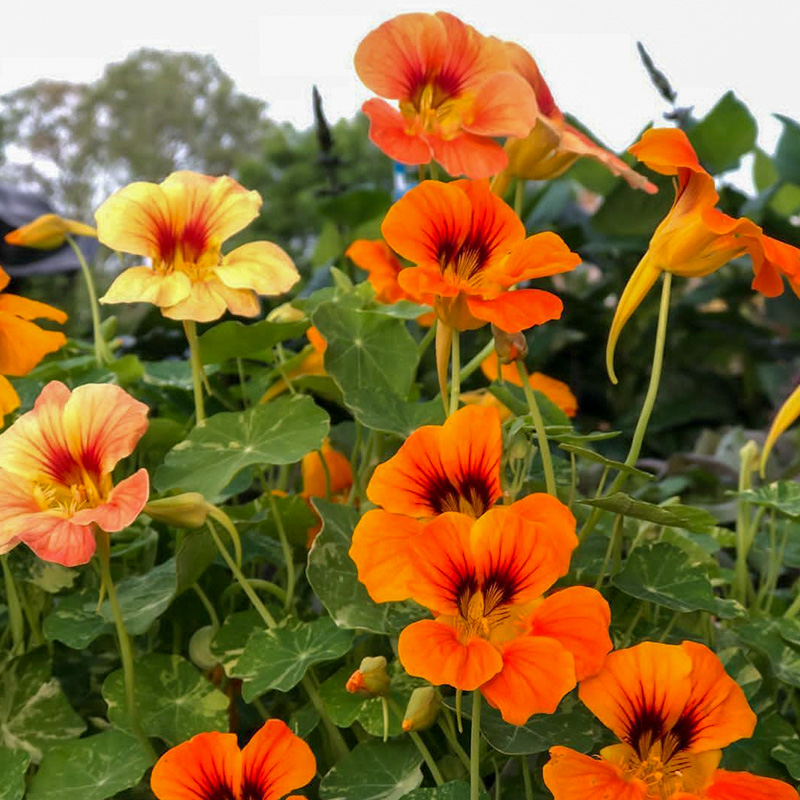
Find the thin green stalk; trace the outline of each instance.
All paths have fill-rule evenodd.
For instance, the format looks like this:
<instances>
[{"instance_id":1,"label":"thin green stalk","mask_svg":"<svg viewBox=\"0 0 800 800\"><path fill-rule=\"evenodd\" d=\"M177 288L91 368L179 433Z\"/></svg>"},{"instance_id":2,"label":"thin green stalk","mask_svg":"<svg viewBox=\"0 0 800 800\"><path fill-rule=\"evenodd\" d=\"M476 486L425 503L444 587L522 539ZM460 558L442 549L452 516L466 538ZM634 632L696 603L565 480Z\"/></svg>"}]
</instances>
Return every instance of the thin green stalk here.
<instances>
[{"instance_id":1,"label":"thin green stalk","mask_svg":"<svg viewBox=\"0 0 800 800\"><path fill-rule=\"evenodd\" d=\"M750 503L739 496L737 507L736 536L736 559L734 570L733 594L743 605L747 605L754 592L748 569L748 557L755 534L751 512ZM740 450L740 464L738 486L738 491L742 493L752 489L752 474L757 469L758 461L757 457L758 451L757 445L752 441L748 441Z\"/></svg>"},{"instance_id":2,"label":"thin green stalk","mask_svg":"<svg viewBox=\"0 0 800 800\"><path fill-rule=\"evenodd\" d=\"M242 561L242 545L238 530L228 515L221 509L215 506L209 506L208 510L208 514L222 526L230 536L233 546L237 566L241 569Z\"/></svg>"},{"instance_id":3,"label":"thin green stalk","mask_svg":"<svg viewBox=\"0 0 800 800\"><path fill-rule=\"evenodd\" d=\"M288 540L282 518L278 509L274 494L269 490L267 494L271 510L276 526L281 544L286 567L287 579L286 597L284 603L284 607L287 612L291 609L293 602L296 579L292 548Z\"/></svg>"},{"instance_id":4,"label":"thin green stalk","mask_svg":"<svg viewBox=\"0 0 800 800\"><path fill-rule=\"evenodd\" d=\"M662 373L670 302L672 274L664 271L656 336L650 380L644 401L625 462L627 466L635 467L639 457L644 438L657 397ZM580 541L583 542L595 526L602 512L601 508L595 508L581 531ZM609 495L621 491L628 479L629 473L619 472L608 492Z\"/></svg>"},{"instance_id":5,"label":"thin green stalk","mask_svg":"<svg viewBox=\"0 0 800 800\"><path fill-rule=\"evenodd\" d=\"M527 756L523 755L520 758L525 795L525 800L534 800L533 786L529 766L527 760Z\"/></svg>"},{"instance_id":6,"label":"thin green stalk","mask_svg":"<svg viewBox=\"0 0 800 800\"><path fill-rule=\"evenodd\" d=\"M205 425L206 418L203 391L204 372L199 350L197 335L196 322L192 320L183 320L183 326L190 350L190 361L192 373L193 389L196 414L196 425L200 427Z\"/></svg>"},{"instance_id":7,"label":"thin green stalk","mask_svg":"<svg viewBox=\"0 0 800 800\"><path fill-rule=\"evenodd\" d=\"M429 163L429 176L431 180L438 180L439 173L438 166L435 161L431 160Z\"/></svg>"},{"instance_id":8,"label":"thin green stalk","mask_svg":"<svg viewBox=\"0 0 800 800\"><path fill-rule=\"evenodd\" d=\"M623 636L623 642L629 642L636 627L644 612L645 606L644 602L640 602L636 613L630 623Z\"/></svg>"},{"instance_id":9,"label":"thin green stalk","mask_svg":"<svg viewBox=\"0 0 800 800\"><path fill-rule=\"evenodd\" d=\"M668 637L678 620L682 613L679 611L675 611L667 625L664 629L662 634L658 641L662 643L666 641Z\"/></svg>"},{"instance_id":10,"label":"thin green stalk","mask_svg":"<svg viewBox=\"0 0 800 800\"><path fill-rule=\"evenodd\" d=\"M477 355L472 358L466 365L461 368L460 373L462 382L467 380L481 365L485 360L494 350L495 346L493 337Z\"/></svg>"},{"instance_id":11,"label":"thin green stalk","mask_svg":"<svg viewBox=\"0 0 800 800\"><path fill-rule=\"evenodd\" d=\"M436 325L432 324L428 329L420 342L418 346L418 354L420 359L422 358L435 338L436 329Z\"/></svg>"},{"instance_id":12,"label":"thin green stalk","mask_svg":"<svg viewBox=\"0 0 800 800\"><path fill-rule=\"evenodd\" d=\"M516 364L517 370L520 377L528 406L535 426L544 472L547 492L557 498L557 488L545 426L534 392L530 386L528 372L522 360L517 358Z\"/></svg>"},{"instance_id":13,"label":"thin green stalk","mask_svg":"<svg viewBox=\"0 0 800 800\"><path fill-rule=\"evenodd\" d=\"M415 731L408 731L407 734L412 740L429 769L434 780L437 786L442 786L445 782L441 772L436 762L427 746L421 736ZM389 705L401 721L405 715L397 702L393 697L387 697L387 708Z\"/></svg>"},{"instance_id":14,"label":"thin green stalk","mask_svg":"<svg viewBox=\"0 0 800 800\"><path fill-rule=\"evenodd\" d=\"M451 358L451 375L450 398L448 416L452 415L458 410L460 398L461 372L460 365L460 331L456 330L453 332Z\"/></svg>"},{"instance_id":15,"label":"thin green stalk","mask_svg":"<svg viewBox=\"0 0 800 800\"><path fill-rule=\"evenodd\" d=\"M219 618L213 604L205 592L198 583L194 583L192 587L205 609L210 619L213 630L217 631L220 626Z\"/></svg>"},{"instance_id":16,"label":"thin green stalk","mask_svg":"<svg viewBox=\"0 0 800 800\"><path fill-rule=\"evenodd\" d=\"M27 593L24 586L19 589L21 607L31 632L30 639L30 647L34 648L44 644L44 640L39 623L40 612L29 605Z\"/></svg>"},{"instance_id":17,"label":"thin green stalk","mask_svg":"<svg viewBox=\"0 0 800 800\"><path fill-rule=\"evenodd\" d=\"M134 659L130 639L127 632L110 568L110 535L97 527L96 534L98 559L100 564L102 581L109 601L116 629L120 656L122 664L126 699L126 705L131 728L135 736L140 740L154 762L157 756L141 727L139 708L136 700Z\"/></svg>"},{"instance_id":18,"label":"thin green stalk","mask_svg":"<svg viewBox=\"0 0 800 800\"><path fill-rule=\"evenodd\" d=\"M575 452L570 452L570 488L568 502L568 509L572 510L574 503L577 485L577 466Z\"/></svg>"},{"instance_id":19,"label":"thin green stalk","mask_svg":"<svg viewBox=\"0 0 800 800\"><path fill-rule=\"evenodd\" d=\"M611 559L613 553L618 539L621 535L624 519L623 515L618 514L615 519L611 534L601 567L600 573L595 584L595 589L599 590L603 584Z\"/></svg>"},{"instance_id":20,"label":"thin green stalk","mask_svg":"<svg viewBox=\"0 0 800 800\"><path fill-rule=\"evenodd\" d=\"M469 769L469 757L459 742L457 738L454 724L448 710L444 707L438 721L438 723L446 738L451 748L460 760L468 772Z\"/></svg>"},{"instance_id":21,"label":"thin green stalk","mask_svg":"<svg viewBox=\"0 0 800 800\"><path fill-rule=\"evenodd\" d=\"M9 620L14 653L23 653L25 648L24 619L15 580L7 561L8 556L4 554L0 558L3 573Z\"/></svg>"},{"instance_id":22,"label":"thin green stalk","mask_svg":"<svg viewBox=\"0 0 800 800\"><path fill-rule=\"evenodd\" d=\"M70 235L66 234L65 239L75 254L79 262L87 291L92 319L95 355L98 364L102 366L113 361L113 355L103 336L99 307L94 281L91 270L80 248Z\"/></svg>"},{"instance_id":23,"label":"thin green stalk","mask_svg":"<svg viewBox=\"0 0 800 800\"><path fill-rule=\"evenodd\" d=\"M481 739L480 735L481 713L481 706L482 696L480 690L474 690L472 700L471 728L470 739L470 800L479 800L481 789L482 788L480 774L480 759Z\"/></svg>"},{"instance_id":24,"label":"thin green stalk","mask_svg":"<svg viewBox=\"0 0 800 800\"><path fill-rule=\"evenodd\" d=\"M242 405L246 410L249 406L247 394L247 384L243 361L241 358L236 358L237 371L242 397Z\"/></svg>"},{"instance_id":25,"label":"thin green stalk","mask_svg":"<svg viewBox=\"0 0 800 800\"><path fill-rule=\"evenodd\" d=\"M322 448L321 448L316 451L320 460L321 466L323 471L325 486L325 500L330 502L332 494L332 481L329 466L324 456Z\"/></svg>"},{"instance_id":26,"label":"thin green stalk","mask_svg":"<svg viewBox=\"0 0 800 800\"><path fill-rule=\"evenodd\" d=\"M250 582L244 575L234 561L223 544L211 520L207 519L206 523L217 548L242 589L268 628L276 628L277 622L258 596ZM320 716L338 760L348 754L349 749L339 729L331 722L324 704L314 683L312 673L310 669L302 679L301 683L312 705Z\"/></svg>"}]
</instances>

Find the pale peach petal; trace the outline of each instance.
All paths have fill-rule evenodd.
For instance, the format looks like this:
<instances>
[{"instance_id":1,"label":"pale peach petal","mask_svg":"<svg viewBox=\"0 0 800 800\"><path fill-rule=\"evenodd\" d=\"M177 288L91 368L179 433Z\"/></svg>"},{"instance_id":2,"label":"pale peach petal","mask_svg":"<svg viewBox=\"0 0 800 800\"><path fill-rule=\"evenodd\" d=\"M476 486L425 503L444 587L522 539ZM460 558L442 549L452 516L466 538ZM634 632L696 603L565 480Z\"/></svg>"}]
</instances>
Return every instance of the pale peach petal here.
<instances>
[{"instance_id":1,"label":"pale peach petal","mask_svg":"<svg viewBox=\"0 0 800 800\"><path fill-rule=\"evenodd\" d=\"M225 304L228 311L234 315L252 318L260 315L261 305L258 296L251 289L231 289L219 280L210 280L205 282L212 292L219 296Z\"/></svg>"},{"instance_id":2,"label":"pale peach petal","mask_svg":"<svg viewBox=\"0 0 800 800\"><path fill-rule=\"evenodd\" d=\"M475 97L473 105L473 118L471 122L462 126L464 130L474 134L491 137L498 136L525 137L536 123L537 111L536 99L530 86L521 76L511 72L500 72L494 74L482 83Z\"/></svg>"},{"instance_id":3,"label":"pale peach petal","mask_svg":"<svg viewBox=\"0 0 800 800\"><path fill-rule=\"evenodd\" d=\"M176 271L166 275L161 274L146 266L138 266L124 270L113 282L104 296L98 301L105 304L143 302L152 303L162 308L175 305L189 297L192 287L192 282L186 273Z\"/></svg>"},{"instance_id":4,"label":"pale peach petal","mask_svg":"<svg viewBox=\"0 0 800 800\"><path fill-rule=\"evenodd\" d=\"M53 512L36 513L25 518L25 528L18 538L34 551L39 558L69 567L81 565L89 562L96 549L96 543L92 525L79 525Z\"/></svg>"},{"instance_id":5,"label":"pale peach petal","mask_svg":"<svg viewBox=\"0 0 800 800\"><path fill-rule=\"evenodd\" d=\"M117 484L112 490L106 501L96 507L82 510L73 515L71 519L76 525L86 525L94 523L107 532L116 532L125 529L138 517L147 501L149 494L149 477L146 469L140 469L133 475Z\"/></svg>"},{"instance_id":6,"label":"pale peach petal","mask_svg":"<svg viewBox=\"0 0 800 800\"><path fill-rule=\"evenodd\" d=\"M292 260L284 250L272 242L259 241L243 245L225 256L222 265L215 268L214 272L225 285L234 289L250 289L261 295L271 296L287 292L301 278Z\"/></svg>"},{"instance_id":7,"label":"pale peach petal","mask_svg":"<svg viewBox=\"0 0 800 800\"><path fill-rule=\"evenodd\" d=\"M91 384L77 387L63 406L63 428L69 450L76 462L80 463L92 475L110 474L119 461L132 453L148 426L148 406L135 399L120 387L112 384Z\"/></svg>"}]
</instances>

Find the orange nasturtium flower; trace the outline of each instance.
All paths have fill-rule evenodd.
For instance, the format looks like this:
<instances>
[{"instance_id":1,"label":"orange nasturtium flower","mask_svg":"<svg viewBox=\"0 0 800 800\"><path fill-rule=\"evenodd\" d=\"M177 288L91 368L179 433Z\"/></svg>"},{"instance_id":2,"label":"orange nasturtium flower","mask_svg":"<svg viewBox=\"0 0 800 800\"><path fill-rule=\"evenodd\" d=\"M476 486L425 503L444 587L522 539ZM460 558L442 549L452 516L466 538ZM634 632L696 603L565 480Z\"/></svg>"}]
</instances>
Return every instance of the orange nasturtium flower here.
<instances>
[{"instance_id":1,"label":"orange nasturtium flower","mask_svg":"<svg viewBox=\"0 0 800 800\"><path fill-rule=\"evenodd\" d=\"M576 415L578 408L577 401L568 384L539 372L529 373L529 382L532 389L540 391L570 418ZM515 364L502 364L498 372L498 364L499 360L496 354L492 352L481 364L481 369L484 375L491 381L496 381L500 375L504 381L516 386L522 387L521 379Z\"/></svg>"},{"instance_id":2,"label":"orange nasturtium flower","mask_svg":"<svg viewBox=\"0 0 800 800\"><path fill-rule=\"evenodd\" d=\"M656 186L614 154L596 143L585 134L567 122L563 113L558 107L532 56L524 48L508 41L505 45L514 68L530 85L536 95L538 111L535 126L525 138L509 138L504 146L509 158L508 166L498 177L492 188L500 194L504 194L513 176L524 179L543 180L557 177L566 171L578 158L587 157L596 160L608 169L612 174L623 177L630 186L651 193L657 192Z\"/></svg>"},{"instance_id":3,"label":"orange nasturtium flower","mask_svg":"<svg viewBox=\"0 0 800 800\"><path fill-rule=\"evenodd\" d=\"M308 502L312 497L323 498L329 497L332 502L346 503L353 484L353 475L350 460L342 453L332 447L327 437L318 451L313 451L305 455L301 462L302 488L301 495ZM306 546L310 548L322 526L322 521L318 520L317 524L308 529Z\"/></svg>"},{"instance_id":4,"label":"orange nasturtium flower","mask_svg":"<svg viewBox=\"0 0 800 800\"><path fill-rule=\"evenodd\" d=\"M491 137L506 136L526 137L536 121L536 98L530 86L514 69L504 44L496 38L484 36L448 12L402 14L382 24L363 39L355 55L355 68L362 82L379 96L399 101L399 111L384 100L373 98L363 104L362 109L370 120L370 139L391 158L405 164L426 164L433 159L443 166L450 175L484 179L499 172L507 165L507 154Z\"/></svg>"},{"instance_id":5,"label":"orange nasturtium flower","mask_svg":"<svg viewBox=\"0 0 800 800\"><path fill-rule=\"evenodd\" d=\"M480 690L489 703L500 711L505 721L520 726L536 713L552 713L576 682L598 672L612 646L608 633L610 614L609 606L596 589L576 586L542 597L563 572L549 541L548 503L537 524L508 506L492 508L476 520L461 513L446 513L434 519L414 542L411 555L413 578L410 582L411 598L434 613L435 619L416 622L402 630L398 646L398 655L406 671L435 685L446 684L465 691Z\"/></svg>"},{"instance_id":6,"label":"orange nasturtium flower","mask_svg":"<svg viewBox=\"0 0 800 800\"><path fill-rule=\"evenodd\" d=\"M20 377L26 375L48 354L59 350L67 341L63 333L41 329L31 320L48 319L63 324L68 317L65 313L47 304L4 292L10 281L6 272L0 266L0 427L5 416L19 407L20 400L15 390L5 376Z\"/></svg>"},{"instance_id":7,"label":"orange nasturtium flower","mask_svg":"<svg viewBox=\"0 0 800 800\"><path fill-rule=\"evenodd\" d=\"M601 672L580 684L579 695L584 704L618 737L621 743L605 747L597 759L560 746L550 748L551 759L544 769L544 780L556 800L727 800L798 800L798 792L779 780L717 769L724 746L751 735L757 721L740 687L726 673L716 654L703 645L687 641L678 646L647 642L609 655Z\"/></svg>"},{"instance_id":8,"label":"orange nasturtium flower","mask_svg":"<svg viewBox=\"0 0 800 800\"><path fill-rule=\"evenodd\" d=\"M22 541L41 558L67 566L88 563L95 550L94 525L109 533L119 531L132 524L148 500L149 480L147 470L141 469L115 486L112 482L112 473L118 462L131 454L147 427L148 408L117 386L108 384L88 384L71 391L61 382L53 381L46 385L35 402L34 409L19 417L0 437L0 550L7 550Z\"/></svg>"},{"instance_id":9,"label":"orange nasturtium flower","mask_svg":"<svg viewBox=\"0 0 800 800\"><path fill-rule=\"evenodd\" d=\"M748 253L755 273L752 288L771 298L783 292L782 272L793 282L800 278L800 250L766 235L758 225L746 218L738 219L725 214L715 207L719 199L712 176L703 169L686 134L679 129L650 129L629 151L657 173L677 176L676 196L670 211L654 232L647 251L631 276L619 300L612 324L606 351L608 373L616 384L613 360L616 344L623 327L663 272L686 277L702 277L715 271L733 259Z\"/></svg>"},{"instance_id":10,"label":"orange nasturtium flower","mask_svg":"<svg viewBox=\"0 0 800 800\"><path fill-rule=\"evenodd\" d=\"M360 519L355 529L349 554L357 566L359 578L375 602L399 601L411 597L414 578L413 559L410 554L427 521L446 512L458 512L476 519L494 506L502 495L501 478L502 435L498 411L492 407L468 406L455 411L441 426L422 426L412 433L392 458L376 467L366 490L368 500L382 508L367 511ZM577 545L574 516L559 500L544 494L532 494L506 507L548 532L545 538L561 576L567 572L572 551Z\"/></svg>"},{"instance_id":11,"label":"orange nasturtium flower","mask_svg":"<svg viewBox=\"0 0 800 800\"><path fill-rule=\"evenodd\" d=\"M243 749L239 748L236 735L231 733L209 732L201 733L169 750L161 757L153 769L150 781L152 792L160 800L280 800L312 780L316 772L315 757L307 744L293 733L284 722L271 718L254 735ZM286 800L305 800L300 795L292 795Z\"/></svg>"},{"instance_id":12,"label":"orange nasturtium flower","mask_svg":"<svg viewBox=\"0 0 800 800\"><path fill-rule=\"evenodd\" d=\"M149 302L159 306L164 316L174 319L204 322L216 320L227 310L240 316L253 317L260 312L258 295L272 296L285 292L297 282L299 275L290 257L276 244L265 241L250 242L223 256L221 246L224 241L247 226L258 214L263 201L256 191L248 191L228 176L216 178L186 171L172 174L160 184L137 182L122 188L105 201L96 212L97 229L100 242L115 250L150 258L153 265L127 268L114 281L101 302L106 303Z\"/></svg>"},{"instance_id":13,"label":"orange nasturtium flower","mask_svg":"<svg viewBox=\"0 0 800 800\"><path fill-rule=\"evenodd\" d=\"M43 250L50 250L59 248L65 243L67 235L97 238L97 231L90 226L74 220L66 219L52 213L40 216L31 222L6 234L5 241L11 245Z\"/></svg>"},{"instance_id":14,"label":"orange nasturtium flower","mask_svg":"<svg viewBox=\"0 0 800 800\"><path fill-rule=\"evenodd\" d=\"M392 249L415 265L402 271L398 279L400 286L416 303L432 304L442 323L456 330L476 329L489 321L505 332L513 333L560 317L563 309L562 301L552 293L536 289L508 290L520 282L553 275L574 269L580 262L580 257L569 249L560 237L550 231L526 237L524 226L511 208L490 190L488 181L459 180L451 183L425 181L409 191L389 209L382 225L383 236Z\"/></svg>"},{"instance_id":15,"label":"orange nasturtium flower","mask_svg":"<svg viewBox=\"0 0 800 800\"><path fill-rule=\"evenodd\" d=\"M311 326L307 329L305 334L309 341L311 348L307 354L293 367L289 368L284 377L281 377L272 384L258 402L265 403L287 390L289 381L308 375L315 376L325 375L324 362L324 354L327 348L327 343L315 327Z\"/></svg>"}]
</instances>

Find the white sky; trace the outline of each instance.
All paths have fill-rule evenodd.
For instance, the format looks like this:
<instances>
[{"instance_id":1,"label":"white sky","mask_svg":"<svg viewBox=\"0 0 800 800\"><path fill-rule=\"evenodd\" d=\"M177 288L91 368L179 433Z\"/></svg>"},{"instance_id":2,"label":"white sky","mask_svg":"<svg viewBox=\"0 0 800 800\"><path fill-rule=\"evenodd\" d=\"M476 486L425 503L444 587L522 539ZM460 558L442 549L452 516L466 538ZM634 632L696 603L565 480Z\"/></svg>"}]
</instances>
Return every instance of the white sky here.
<instances>
[{"instance_id":1,"label":"white sky","mask_svg":"<svg viewBox=\"0 0 800 800\"><path fill-rule=\"evenodd\" d=\"M263 0L257 2L193 0L137 0L133 2L41 0L37 3L9 0L0 4L0 95L42 77L85 82L98 78L107 62L123 59L128 52L142 46L212 53L243 91L269 101L271 117L306 127L311 121L311 84L318 83L329 119L352 116L368 94L355 75L351 58L360 39L381 22L403 11L450 10L485 33L517 41L532 51L562 109L575 115L614 150L626 147L649 120L659 120L666 107L649 83L634 47L639 38L678 90L678 102L705 112L729 88L750 106L759 123L761 146L771 152L781 128L772 111L800 118L800 102L797 35L800 28L800 0L516 0L453 0L447 5L421 0L408 4L395 0Z\"/></svg>"}]
</instances>

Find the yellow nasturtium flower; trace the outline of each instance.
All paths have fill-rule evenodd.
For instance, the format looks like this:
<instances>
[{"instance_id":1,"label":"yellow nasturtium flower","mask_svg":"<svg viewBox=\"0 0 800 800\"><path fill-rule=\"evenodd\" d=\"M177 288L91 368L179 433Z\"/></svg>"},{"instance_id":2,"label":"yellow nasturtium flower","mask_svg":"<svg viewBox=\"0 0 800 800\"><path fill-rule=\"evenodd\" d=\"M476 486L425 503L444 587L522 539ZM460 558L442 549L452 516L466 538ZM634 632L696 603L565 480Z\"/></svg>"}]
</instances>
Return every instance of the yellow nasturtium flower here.
<instances>
[{"instance_id":1,"label":"yellow nasturtium flower","mask_svg":"<svg viewBox=\"0 0 800 800\"><path fill-rule=\"evenodd\" d=\"M677 176L676 196L671 208L652 236L648 250L632 274L619 300L611 328L606 353L608 371L612 382L616 383L613 361L615 347L622 329L662 273L667 272L684 277L703 277L715 271L733 259L747 253L751 256L754 272L752 288L769 297L781 294L783 289L782 273L792 282L800 278L800 250L766 235L752 220L732 218L715 207L719 199L712 176L703 169L686 134L679 129L653 129L646 132L629 151L657 173Z\"/></svg>"},{"instance_id":2,"label":"yellow nasturtium flower","mask_svg":"<svg viewBox=\"0 0 800 800\"><path fill-rule=\"evenodd\" d=\"M127 269L118 276L100 302L107 303L149 302L159 306L164 316L174 319L207 322L218 319L227 310L240 316L253 317L260 312L258 295L272 296L288 291L300 278L290 257L276 244L265 241L249 242L224 255L221 248L223 242L246 227L258 214L263 201L257 192L247 190L230 177L214 177L183 171L172 174L160 184L137 182L124 187L105 201L96 213L99 240L110 248L151 259L151 266L137 266Z\"/></svg>"},{"instance_id":3,"label":"yellow nasturtium flower","mask_svg":"<svg viewBox=\"0 0 800 800\"><path fill-rule=\"evenodd\" d=\"M29 223L6 234L5 239L9 244L40 250L51 250L59 248L65 243L67 235L97 238L97 231L90 226L77 221L63 218L55 214L45 214Z\"/></svg>"}]
</instances>

